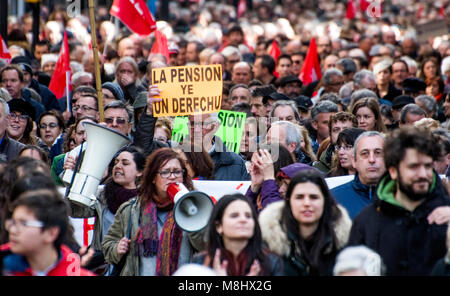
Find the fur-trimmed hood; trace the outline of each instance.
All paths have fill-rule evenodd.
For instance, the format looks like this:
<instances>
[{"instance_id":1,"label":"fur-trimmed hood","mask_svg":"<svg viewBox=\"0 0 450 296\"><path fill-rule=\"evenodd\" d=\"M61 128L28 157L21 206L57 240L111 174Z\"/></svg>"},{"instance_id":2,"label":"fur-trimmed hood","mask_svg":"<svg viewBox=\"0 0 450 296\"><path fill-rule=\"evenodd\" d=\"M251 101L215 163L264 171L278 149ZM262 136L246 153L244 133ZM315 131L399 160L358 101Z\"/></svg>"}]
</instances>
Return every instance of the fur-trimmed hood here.
<instances>
[{"instance_id":1,"label":"fur-trimmed hood","mask_svg":"<svg viewBox=\"0 0 450 296\"><path fill-rule=\"evenodd\" d=\"M273 202L264 209L259 216L259 223L261 228L263 240L267 243L270 250L275 253L281 256L288 256L290 252L290 247L291 245L288 238L286 230L282 227L281 223L282 212L284 207L285 201L281 201ZM334 228L337 239L337 248L342 249L347 243L349 238L352 222L346 210L342 206L338 205L338 207L342 214L340 219L335 223Z\"/></svg>"}]
</instances>

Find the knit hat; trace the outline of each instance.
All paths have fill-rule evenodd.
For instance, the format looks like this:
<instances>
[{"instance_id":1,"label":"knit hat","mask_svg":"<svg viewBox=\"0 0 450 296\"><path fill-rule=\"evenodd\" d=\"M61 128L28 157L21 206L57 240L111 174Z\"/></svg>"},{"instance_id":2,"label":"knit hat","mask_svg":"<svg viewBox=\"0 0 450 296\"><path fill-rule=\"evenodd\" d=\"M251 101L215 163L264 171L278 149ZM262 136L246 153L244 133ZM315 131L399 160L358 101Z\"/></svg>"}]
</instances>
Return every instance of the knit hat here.
<instances>
[{"instance_id":1,"label":"knit hat","mask_svg":"<svg viewBox=\"0 0 450 296\"><path fill-rule=\"evenodd\" d=\"M374 75L376 75L380 72L388 68L392 65L392 60L390 59L383 59L383 60L379 62L373 66L373 71Z\"/></svg>"},{"instance_id":2,"label":"knit hat","mask_svg":"<svg viewBox=\"0 0 450 296\"><path fill-rule=\"evenodd\" d=\"M292 179L295 175L301 171L309 169L312 169L318 171L317 169L313 167L306 164L300 163L295 163L284 167L280 169L280 171L277 176L278 177Z\"/></svg>"},{"instance_id":3,"label":"knit hat","mask_svg":"<svg viewBox=\"0 0 450 296\"><path fill-rule=\"evenodd\" d=\"M41 67L43 68L46 63L50 62L54 62L56 63L58 59L58 56L55 54L43 54L41 58Z\"/></svg>"},{"instance_id":4,"label":"knit hat","mask_svg":"<svg viewBox=\"0 0 450 296\"><path fill-rule=\"evenodd\" d=\"M116 83L112 82L106 82L102 84L102 88L109 89L107 90L111 91L114 96L117 100L125 101L124 95L122 90L120 86Z\"/></svg>"},{"instance_id":5,"label":"knit hat","mask_svg":"<svg viewBox=\"0 0 450 296\"><path fill-rule=\"evenodd\" d=\"M139 93L135 100L133 104L133 108L136 109L145 107L147 104L147 96L148 92L147 91L143 91Z\"/></svg>"}]
</instances>

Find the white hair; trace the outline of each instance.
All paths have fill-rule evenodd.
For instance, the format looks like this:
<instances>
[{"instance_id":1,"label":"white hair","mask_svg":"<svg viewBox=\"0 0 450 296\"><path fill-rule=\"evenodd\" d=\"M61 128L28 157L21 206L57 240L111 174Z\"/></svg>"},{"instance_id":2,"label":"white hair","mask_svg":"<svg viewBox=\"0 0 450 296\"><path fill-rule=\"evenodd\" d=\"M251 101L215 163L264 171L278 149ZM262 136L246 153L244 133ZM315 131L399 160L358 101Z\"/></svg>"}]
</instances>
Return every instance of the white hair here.
<instances>
[{"instance_id":1,"label":"white hair","mask_svg":"<svg viewBox=\"0 0 450 296\"><path fill-rule=\"evenodd\" d=\"M372 250L365 246L361 245L362 246L356 246L348 247L344 249L340 252L336 258L336 261L333 272L334 276L339 275L343 272L352 271L361 271L367 276L379 276L383 275L384 271L384 266L380 255Z\"/></svg>"},{"instance_id":2,"label":"white hair","mask_svg":"<svg viewBox=\"0 0 450 296\"><path fill-rule=\"evenodd\" d=\"M182 266L173 273L173 276L190 276L194 275L197 276L217 276L217 275L214 270L209 267L203 265L191 263Z\"/></svg>"},{"instance_id":3,"label":"white hair","mask_svg":"<svg viewBox=\"0 0 450 296\"><path fill-rule=\"evenodd\" d=\"M442 61L441 68L441 73L444 74L448 71L450 71L450 56L445 57Z\"/></svg>"}]
</instances>

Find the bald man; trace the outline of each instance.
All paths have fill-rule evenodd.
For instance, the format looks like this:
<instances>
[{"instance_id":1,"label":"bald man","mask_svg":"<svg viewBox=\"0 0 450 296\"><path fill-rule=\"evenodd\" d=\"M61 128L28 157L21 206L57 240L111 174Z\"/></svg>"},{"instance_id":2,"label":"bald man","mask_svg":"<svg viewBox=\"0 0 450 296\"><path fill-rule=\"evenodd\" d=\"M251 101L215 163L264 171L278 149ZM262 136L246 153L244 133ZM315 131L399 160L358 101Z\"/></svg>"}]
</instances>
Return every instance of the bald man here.
<instances>
[{"instance_id":1,"label":"bald man","mask_svg":"<svg viewBox=\"0 0 450 296\"><path fill-rule=\"evenodd\" d=\"M238 62L233 66L231 76L231 80L236 84L243 84L248 85L250 81L251 81L253 77L252 72L250 65L246 62Z\"/></svg>"}]
</instances>

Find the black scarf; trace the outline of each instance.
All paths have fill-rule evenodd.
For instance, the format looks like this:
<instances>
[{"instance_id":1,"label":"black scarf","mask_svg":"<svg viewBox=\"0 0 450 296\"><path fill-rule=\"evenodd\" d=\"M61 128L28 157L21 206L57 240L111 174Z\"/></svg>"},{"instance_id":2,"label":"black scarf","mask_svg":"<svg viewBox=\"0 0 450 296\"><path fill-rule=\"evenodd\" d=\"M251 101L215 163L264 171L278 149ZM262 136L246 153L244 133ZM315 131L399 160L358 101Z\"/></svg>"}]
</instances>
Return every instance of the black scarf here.
<instances>
[{"instance_id":1,"label":"black scarf","mask_svg":"<svg viewBox=\"0 0 450 296\"><path fill-rule=\"evenodd\" d=\"M112 180L105 185L105 197L108 208L111 212L111 213L115 214L118 209L123 203L136 196L137 196L137 189L127 189L119 185Z\"/></svg>"}]
</instances>

